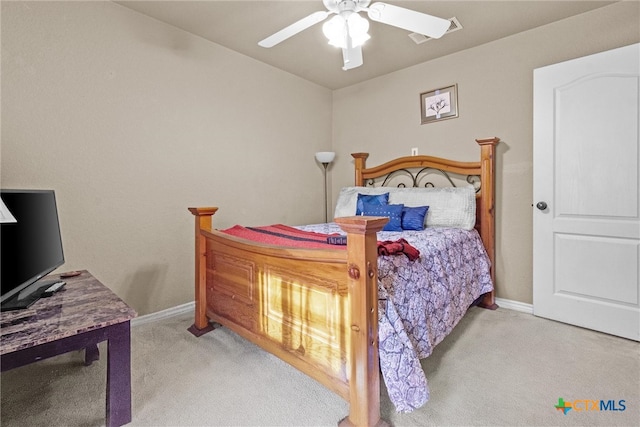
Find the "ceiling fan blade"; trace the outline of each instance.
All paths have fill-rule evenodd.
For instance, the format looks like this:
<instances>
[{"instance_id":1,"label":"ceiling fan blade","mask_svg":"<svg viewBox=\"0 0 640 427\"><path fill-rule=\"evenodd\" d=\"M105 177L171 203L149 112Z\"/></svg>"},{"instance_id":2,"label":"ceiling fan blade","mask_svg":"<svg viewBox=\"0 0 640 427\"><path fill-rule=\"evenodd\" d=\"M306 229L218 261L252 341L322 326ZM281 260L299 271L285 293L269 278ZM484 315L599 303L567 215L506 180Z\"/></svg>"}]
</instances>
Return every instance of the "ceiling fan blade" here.
<instances>
[{"instance_id":1,"label":"ceiling fan blade","mask_svg":"<svg viewBox=\"0 0 640 427\"><path fill-rule=\"evenodd\" d=\"M356 47L342 48L343 56L344 66L341 68L345 71L361 66L363 63L362 49L361 46Z\"/></svg>"},{"instance_id":2,"label":"ceiling fan blade","mask_svg":"<svg viewBox=\"0 0 640 427\"><path fill-rule=\"evenodd\" d=\"M286 27L272 35L264 39L258 43L261 47L269 48L274 46L279 43L316 24L326 19L330 12L326 11L319 11L313 13Z\"/></svg>"},{"instance_id":3,"label":"ceiling fan blade","mask_svg":"<svg viewBox=\"0 0 640 427\"><path fill-rule=\"evenodd\" d=\"M449 20L432 16L427 14L380 2L371 5L368 9L368 15L371 20L401 28L433 38L440 38L449 28L451 24Z\"/></svg>"}]
</instances>

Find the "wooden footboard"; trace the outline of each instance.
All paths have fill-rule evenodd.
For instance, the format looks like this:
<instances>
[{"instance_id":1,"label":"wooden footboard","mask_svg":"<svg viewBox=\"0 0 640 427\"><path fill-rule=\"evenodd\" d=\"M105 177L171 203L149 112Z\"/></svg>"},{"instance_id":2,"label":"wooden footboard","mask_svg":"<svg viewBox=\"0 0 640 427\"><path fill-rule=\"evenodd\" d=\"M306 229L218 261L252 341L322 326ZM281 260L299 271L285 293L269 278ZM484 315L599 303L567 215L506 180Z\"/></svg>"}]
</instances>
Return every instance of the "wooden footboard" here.
<instances>
[{"instance_id":1,"label":"wooden footboard","mask_svg":"<svg viewBox=\"0 0 640 427\"><path fill-rule=\"evenodd\" d=\"M370 426L384 424L380 417L380 396L378 338L377 235L389 219L372 217L351 217L335 219L348 237L347 250L281 248L247 241L213 230L211 218L218 208L188 208L196 217L196 284L196 318L190 332L199 335L211 329L211 322L218 322L302 371L349 401L351 413L340 423L345 425Z\"/></svg>"}]
</instances>

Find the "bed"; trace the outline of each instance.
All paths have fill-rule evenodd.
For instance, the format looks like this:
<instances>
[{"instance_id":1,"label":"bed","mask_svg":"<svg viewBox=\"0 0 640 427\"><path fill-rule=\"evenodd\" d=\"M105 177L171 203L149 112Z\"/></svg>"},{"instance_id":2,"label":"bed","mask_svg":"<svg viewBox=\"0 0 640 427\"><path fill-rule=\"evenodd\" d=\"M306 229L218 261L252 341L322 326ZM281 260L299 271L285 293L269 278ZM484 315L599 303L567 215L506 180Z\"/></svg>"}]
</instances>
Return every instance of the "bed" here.
<instances>
[{"instance_id":1,"label":"bed","mask_svg":"<svg viewBox=\"0 0 640 427\"><path fill-rule=\"evenodd\" d=\"M351 192L391 182L390 198L412 191L406 187L432 187L433 179L424 177L434 173L457 188L451 176L460 177L473 189L474 208L472 226L456 230L445 227L425 227L436 243L421 243L416 237L419 233L400 233L383 230L394 217L359 215L334 217L334 223L294 227L309 236L346 235L347 245L320 245L314 248L268 243L212 228L212 217L219 208L213 207L188 208L195 217L195 322L189 330L197 336L210 332L216 323L225 326L310 376L349 402L349 414L338 424L359 426L386 425L380 414L380 371L397 411L410 411L428 400L428 388L419 363L452 329L470 305L475 304L488 309L497 309L494 293L495 227L495 149L499 138L477 139L481 158L476 162L462 162L427 156L402 157L371 168L366 167L367 153L354 153L355 185ZM414 293L429 294L428 286L410 285L406 289L393 285L404 282L403 275L414 275L408 265L415 262L404 250L395 255L378 256L398 241L406 236L407 247L421 252L420 260L434 264L437 259L429 254L429 244L452 260L450 264L421 268L435 272L438 290L423 299L441 313L438 320L422 319L427 323L445 325L434 333L431 325L412 325L413 317L425 317L413 302L421 299ZM451 281L447 274L458 268L472 285L455 293L442 288L439 284ZM335 213L346 212L344 200L354 201L340 193ZM381 245L380 236L390 237L391 246ZM373 188L367 194L383 194L386 189ZM453 246L463 248L464 256L455 255ZM280 234L287 234L291 228L282 225ZM409 301L408 308L398 304L400 300ZM430 336L423 343L421 336Z\"/></svg>"}]
</instances>

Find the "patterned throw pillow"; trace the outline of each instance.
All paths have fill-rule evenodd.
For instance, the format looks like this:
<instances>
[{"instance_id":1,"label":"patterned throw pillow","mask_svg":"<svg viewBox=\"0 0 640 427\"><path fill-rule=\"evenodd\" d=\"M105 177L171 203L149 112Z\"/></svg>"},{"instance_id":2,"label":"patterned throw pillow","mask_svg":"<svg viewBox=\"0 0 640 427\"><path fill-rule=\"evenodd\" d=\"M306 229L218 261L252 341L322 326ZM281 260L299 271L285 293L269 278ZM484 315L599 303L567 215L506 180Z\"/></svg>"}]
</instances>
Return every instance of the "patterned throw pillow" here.
<instances>
[{"instance_id":1,"label":"patterned throw pillow","mask_svg":"<svg viewBox=\"0 0 640 427\"><path fill-rule=\"evenodd\" d=\"M363 210L363 204L367 203L373 205L383 206L388 204L389 192L377 195L371 195L363 194L359 193L356 206L356 211L355 215L357 216L362 215Z\"/></svg>"},{"instance_id":2,"label":"patterned throw pillow","mask_svg":"<svg viewBox=\"0 0 640 427\"><path fill-rule=\"evenodd\" d=\"M336 205L333 218L353 216L357 208L357 204L358 194L373 195L380 195L385 193L389 193L389 198L391 194L390 192L391 188L387 187L374 187L353 186L349 187L343 187L340 192L336 201ZM416 205L429 204L427 203L420 203Z\"/></svg>"},{"instance_id":3,"label":"patterned throw pillow","mask_svg":"<svg viewBox=\"0 0 640 427\"><path fill-rule=\"evenodd\" d=\"M402 231L402 213L404 205L400 204L394 205L385 205L383 206L364 203L363 208L363 215L383 217L384 216L389 217L389 222L384 226L383 231Z\"/></svg>"},{"instance_id":4,"label":"patterned throw pillow","mask_svg":"<svg viewBox=\"0 0 640 427\"><path fill-rule=\"evenodd\" d=\"M401 225L403 230L424 230L425 218L427 214L429 206L410 207L406 206L403 208Z\"/></svg>"}]
</instances>

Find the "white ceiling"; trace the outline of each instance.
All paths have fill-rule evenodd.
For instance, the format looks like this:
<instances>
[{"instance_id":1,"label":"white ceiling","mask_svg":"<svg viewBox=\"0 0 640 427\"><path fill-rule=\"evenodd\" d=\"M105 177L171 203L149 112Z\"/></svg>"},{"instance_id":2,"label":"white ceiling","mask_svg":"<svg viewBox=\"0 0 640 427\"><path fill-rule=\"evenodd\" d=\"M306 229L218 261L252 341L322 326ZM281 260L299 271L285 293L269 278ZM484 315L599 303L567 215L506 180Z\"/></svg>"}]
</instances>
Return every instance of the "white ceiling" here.
<instances>
[{"instance_id":1,"label":"white ceiling","mask_svg":"<svg viewBox=\"0 0 640 427\"><path fill-rule=\"evenodd\" d=\"M442 56L450 54L611 4L613 1L530 1L526 0L498 1L475 0L471 1L385 1L392 4L447 19L456 17L464 29L446 34L438 40L431 40L418 45L408 37L408 31L371 21L370 32L371 38L363 48L364 66L343 72L341 50L330 46L322 33L322 24L318 24L268 50L257 45L259 41L292 23L316 11L325 10L322 0L256 1L237 0L231 1L115 1L119 4L204 38L238 52L331 89L341 88Z\"/></svg>"}]
</instances>

